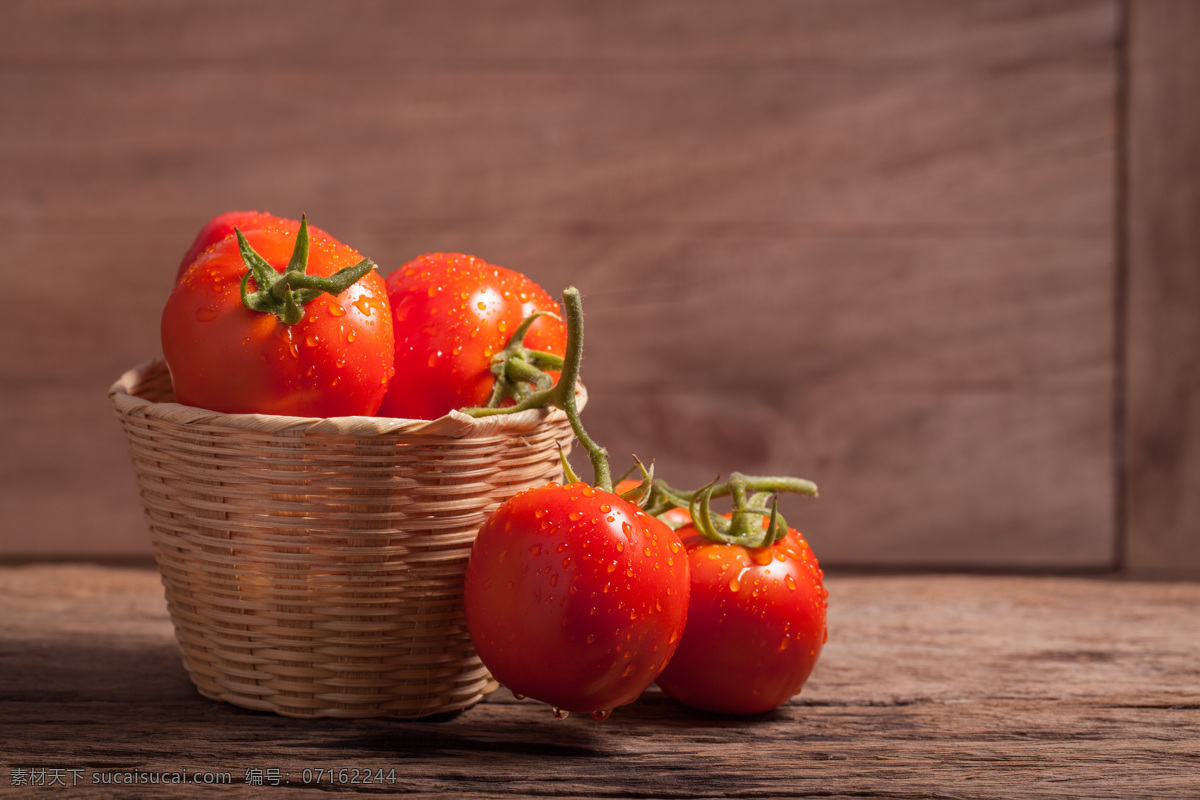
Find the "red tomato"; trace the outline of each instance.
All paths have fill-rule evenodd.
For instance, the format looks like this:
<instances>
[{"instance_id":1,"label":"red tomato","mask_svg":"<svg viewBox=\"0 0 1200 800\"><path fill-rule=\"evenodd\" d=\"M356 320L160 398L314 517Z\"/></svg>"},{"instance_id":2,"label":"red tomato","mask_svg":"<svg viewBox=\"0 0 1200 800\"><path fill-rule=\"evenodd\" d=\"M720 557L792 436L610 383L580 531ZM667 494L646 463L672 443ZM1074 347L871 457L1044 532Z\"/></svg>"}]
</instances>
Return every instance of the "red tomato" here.
<instances>
[{"instance_id":1,"label":"red tomato","mask_svg":"<svg viewBox=\"0 0 1200 800\"><path fill-rule=\"evenodd\" d=\"M231 211L213 217L201 230L179 265L176 277L177 284L186 270L200 254L214 244L234 234L235 227L245 233L251 230L257 230L281 223L289 223L296 224L296 221L278 217L268 212L252 211ZM309 229L310 235L319 235L328 237L327 233L310 225Z\"/></svg>"},{"instance_id":2,"label":"red tomato","mask_svg":"<svg viewBox=\"0 0 1200 800\"><path fill-rule=\"evenodd\" d=\"M768 548L752 548L716 542L705 538L692 526L678 530L689 555L691 583L687 624L677 651L656 683L677 700L693 708L729 714L756 714L774 709L799 692L816 664L827 637L826 618L827 594L817 559L800 533L794 530Z\"/></svg>"},{"instance_id":3,"label":"red tomato","mask_svg":"<svg viewBox=\"0 0 1200 800\"><path fill-rule=\"evenodd\" d=\"M234 235L208 248L185 273L167 301L161 324L162 344L178 403L229 413L257 413L318 417L375 414L392 376L394 351L390 311L383 278L372 270L335 297L322 293L305 306L301 321L288 325L274 314L250 310L241 302L240 285L247 268ZM278 272L289 264L299 224L285 220L269 228L243 234L254 250ZM323 278L363 260L358 251L323 235L310 235L307 274ZM252 277L248 287L257 288Z\"/></svg>"},{"instance_id":4,"label":"red tomato","mask_svg":"<svg viewBox=\"0 0 1200 800\"><path fill-rule=\"evenodd\" d=\"M394 320L396 376L381 406L379 415L404 418L435 419L457 408L485 406L494 386L491 357L503 348L524 319L537 311L551 312L557 317L542 317L533 324L524 340L527 348L549 352L561 357L565 352L566 331L557 302L526 276L463 254L434 253L421 256L387 276L387 287Z\"/></svg>"},{"instance_id":5,"label":"red tomato","mask_svg":"<svg viewBox=\"0 0 1200 800\"><path fill-rule=\"evenodd\" d=\"M654 681L676 648L686 620L688 597L688 561L679 538L665 524L611 493L580 483L550 485L523 492L501 505L482 528L474 544L466 571L465 606L468 627L477 652L494 677L516 694L535 698L565 711L583 711L603 719L612 708L632 702Z\"/></svg>"}]
</instances>

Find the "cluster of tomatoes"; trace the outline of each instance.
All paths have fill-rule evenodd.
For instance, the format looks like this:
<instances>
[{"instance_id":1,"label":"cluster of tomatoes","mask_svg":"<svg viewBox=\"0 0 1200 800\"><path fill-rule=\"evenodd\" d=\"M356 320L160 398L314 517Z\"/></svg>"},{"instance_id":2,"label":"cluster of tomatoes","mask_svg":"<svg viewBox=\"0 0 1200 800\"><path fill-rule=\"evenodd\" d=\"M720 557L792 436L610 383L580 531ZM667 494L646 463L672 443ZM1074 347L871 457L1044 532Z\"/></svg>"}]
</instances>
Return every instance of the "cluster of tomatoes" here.
<instances>
[{"instance_id":1,"label":"cluster of tomatoes","mask_svg":"<svg viewBox=\"0 0 1200 800\"><path fill-rule=\"evenodd\" d=\"M579 481L564 462L567 480L523 492L502 504L480 530L465 571L464 603L469 633L483 663L512 693L547 702L558 716L580 711L601 719L637 698L653 683L680 702L701 710L753 715L773 709L801 691L826 640L826 595L822 571L804 538L784 522L771 498L780 491L815 494L815 485L798 479L732 475L728 482L687 492L672 488L640 465L641 478L613 483L606 452L586 434L574 402L582 344L582 309L575 289L563 292L563 308L525 275L460 254L425 254L383 278L359 252L308 223L259 212L231 212L211 219L184 257L162 318L162 345L178 402L222 412L320 417L362 415L433 419L457 409L479 416L553 404L564 409L596 472L592 485ZM711 500L728 496L731 511L714 515Z\"/></svg>"}]
</instances>

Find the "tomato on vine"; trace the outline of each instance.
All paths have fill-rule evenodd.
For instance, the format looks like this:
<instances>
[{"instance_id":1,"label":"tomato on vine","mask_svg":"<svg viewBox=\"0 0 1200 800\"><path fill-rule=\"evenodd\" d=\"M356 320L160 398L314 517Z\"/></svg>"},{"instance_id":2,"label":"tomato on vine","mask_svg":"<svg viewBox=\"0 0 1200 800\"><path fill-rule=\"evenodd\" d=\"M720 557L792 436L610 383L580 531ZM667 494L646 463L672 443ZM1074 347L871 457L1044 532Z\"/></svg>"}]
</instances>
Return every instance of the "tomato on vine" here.
<instances>
[{"instance_id":1,"label":"tomato on vine","mask_svg":"<svg viewBox=\"0 0 1200 800\"><path fill-rule=\"evenodd\" d=\"M827 593L818 561L802 535L785 524L774 507L764 515L763 493L750 498L747 492L757 490L817 493L812 483L789 478L752 478L735 474L719 492L734 495L735 512L725 517L713 517L707 509L713 486L690 495L692 523L677 529L689 556L690 598L687 623L676 653L657 680L659 687L681 703L701 710L738 715L758 714L774 709L801 691L816 664L826 640Z\"/></svg>"},{"instance_id":2,"label":"tomato on vine","mask_svg":"<svg viewBox=\"0 0 1200 800\"><path fill-rule=\"evenodd\" d=\"M394 345L386 288L373 263L353 249L327 236L312 236L305 218L298 222L284 220L262 229L236 233L207 248L188 268L166 302L161 323L162 346L178 403L229 413L257 413L313 417L372 415L378 408L393 373Z\"/></svg>"},{"instance_id":3,"label":"tomato on vine","mask_svg":"<svg viewBox=\"0 0 1200 800\"><path fill-rule=\"evenodd\" d=\"M606 452L587 436L580 421L574 392L581 349L581 313L576 291L563 292L568 321L567 351L559 383L516 405L515 409L550 402L564 408L580 443L587 449L595 474L595 487L570 476L567 485L555 483L522 492L501 505L485 523L474 542L466 571L464 601L468 628L477 653L496 679L515 693L551 704L559 717L565 712L587 712L602 720L613 708L633 702L658 676L676 649L686 620L688 597L688 564L681 541L669 527L613 491ZM472 412L478 415L504 412L497 409Z\"/></svg>"},{"instance_id":4,"label":"tomato on vine","mask_svg":"<svg viewBox=\"0 0 1200 800\"><path fill-rule=\"evenodd\" d=\"M459 408L502 404L522 399L533 390L527 386L542 373L552 381L565 351L566 331L556 302L541 287L521 273L487 263L475 257L456 253L428 253L415 259L387 276L387 289L392 310L395 339L395 376L378 412L382 416L431 420ZM513 342L513 334L528 320L523 339Z\"/></svg>"}]
</instances>

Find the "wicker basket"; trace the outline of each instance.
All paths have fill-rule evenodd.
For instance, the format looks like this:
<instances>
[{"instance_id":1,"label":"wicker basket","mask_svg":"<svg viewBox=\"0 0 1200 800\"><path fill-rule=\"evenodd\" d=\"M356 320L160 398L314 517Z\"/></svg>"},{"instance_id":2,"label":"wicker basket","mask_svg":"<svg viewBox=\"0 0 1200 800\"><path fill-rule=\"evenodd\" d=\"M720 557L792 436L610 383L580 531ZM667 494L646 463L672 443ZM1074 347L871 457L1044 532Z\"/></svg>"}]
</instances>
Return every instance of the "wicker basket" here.
<instances>
[{"instance_id":1,"label":"wicker basket","mask_svg":"<svg viewBox=\"0 0 1200 800\"><path fill-rule=\"evenodd\" d=\"M435 421L358 417L315 419L261 415L226 415L175 404L166 366L158 360L129 371L109 391L130 450L168 606L189 675L203 695L245 707L298 717L386 717L411 719L468 708L497 687L468 640L462 605L462 578L475 533L496 506L522 489L562 478L558 449L568 450L573 436L564 412L555 409L477 420L455 412Z\"/></svg>"}]
</instances>

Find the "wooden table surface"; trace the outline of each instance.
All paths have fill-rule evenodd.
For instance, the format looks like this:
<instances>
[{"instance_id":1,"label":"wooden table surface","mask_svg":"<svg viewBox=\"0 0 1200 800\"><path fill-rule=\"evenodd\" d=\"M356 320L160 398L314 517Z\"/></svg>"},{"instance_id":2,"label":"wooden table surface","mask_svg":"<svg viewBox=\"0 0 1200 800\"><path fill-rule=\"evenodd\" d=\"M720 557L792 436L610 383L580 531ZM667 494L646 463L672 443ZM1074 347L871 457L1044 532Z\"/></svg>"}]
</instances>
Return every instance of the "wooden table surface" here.
<instances>
[{"instance_id":1,"label":"wooden table surface","mask_svg":"<svg viewBox=\"0 0 1200 800\"><path fill-rule=\"evenodd\" d=\"M448 719L421 722L297 720L241 709L200 697L183 671L156 572L79 565L0 567L0 797L46 797L313 796L326 792L410 793L420 796L597 798L601 797L1198 798L1200 790L1200 585L1079 578L962 576L830 576L830 643L803 694L778 711L750 720L690 712L655 690L601 723L576 715L559 722L543 704L517 700L502 689L483 703ZM133 772L223 782L218 790L156 785L112 786ZM23 784L54 786L42 792Z\"/></svg>"}]
</instances>

